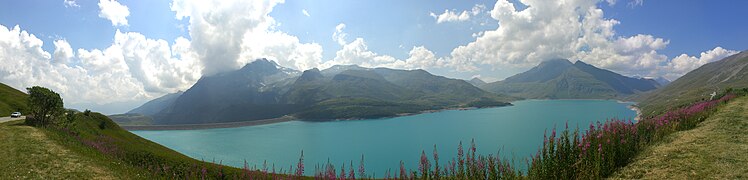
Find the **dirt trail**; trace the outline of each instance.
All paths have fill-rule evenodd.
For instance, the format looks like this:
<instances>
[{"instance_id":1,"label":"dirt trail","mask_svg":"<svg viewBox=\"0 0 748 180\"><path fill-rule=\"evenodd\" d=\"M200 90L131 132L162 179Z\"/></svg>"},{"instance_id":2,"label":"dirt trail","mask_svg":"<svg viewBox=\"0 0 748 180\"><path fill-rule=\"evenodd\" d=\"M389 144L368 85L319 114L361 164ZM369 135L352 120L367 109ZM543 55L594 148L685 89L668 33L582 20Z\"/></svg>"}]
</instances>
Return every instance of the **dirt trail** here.
<instances>
[{"instance_id":1,"label":"dirt trail","mask_svg":"<svg viewBox=\"0 0 748 180\"><path fill-rule=\"evenodd\" d=\"M25 119L25 116L21 116L20 118L3 117L0 117L0 123L7 122L13 120L21 120Z\"/></svg>"}]
</instances>

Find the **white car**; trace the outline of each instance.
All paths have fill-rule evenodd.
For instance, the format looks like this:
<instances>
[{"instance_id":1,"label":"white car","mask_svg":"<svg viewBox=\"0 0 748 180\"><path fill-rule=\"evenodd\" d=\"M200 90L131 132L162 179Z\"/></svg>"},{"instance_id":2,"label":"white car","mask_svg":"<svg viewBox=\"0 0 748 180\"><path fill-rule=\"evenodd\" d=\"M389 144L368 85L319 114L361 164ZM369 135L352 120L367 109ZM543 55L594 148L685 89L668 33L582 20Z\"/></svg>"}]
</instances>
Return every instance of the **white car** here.
<instances>
[{"instance_id":1,"label":"white car","mask_svg":"<svg viewBox=\"0 0 748 180\"><path fill-rule=\"evenodd\" d=\"M21 117L21 113L19 112L14 112L11 114L11 118L16 118Z\"/></svg>"}]
</instances>

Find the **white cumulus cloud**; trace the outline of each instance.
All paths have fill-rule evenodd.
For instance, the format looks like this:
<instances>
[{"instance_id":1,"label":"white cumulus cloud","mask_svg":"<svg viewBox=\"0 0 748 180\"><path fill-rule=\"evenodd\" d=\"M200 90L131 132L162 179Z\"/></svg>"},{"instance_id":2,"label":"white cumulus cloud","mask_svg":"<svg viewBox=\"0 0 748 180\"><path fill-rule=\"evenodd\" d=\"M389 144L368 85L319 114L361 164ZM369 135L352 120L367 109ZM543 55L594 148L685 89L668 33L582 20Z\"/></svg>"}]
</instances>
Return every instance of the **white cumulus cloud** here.
<instances>
[{"instance_id":1,"label":"white cumulus cloud","mask_svg":"<svg viewBox=\"0 0 748 180\"><path fill-rule=\"evenodd\" d=\"M192 49L195 49L203 68L202 74L209 75L221 72L236 69L249 62L261 57L267 57L277 61L281 65L301 70L309 68L316 67L321 60L321 53L322 49L317 43L301 43L297 37L275 30L276 22L269 14L277 4L284 2L280 0L264 0L252 1L230 0L175 0L172 4L171 9L176 12L176 19L189 18L189 34L192 39L191 43Z\"/></svg>"},{"instance_id":2,"label":"white cumulus cloud","mask_svg":"<svg viewBox=\"0 0 748 180\"><path fill-rule=\"evenodd\" d=\"M180 37L175 40L175 45L171 47L165 40L157 39L147 39L143 34L132 32L123 33L118 30L115 34L113 44L110 48L116 49L122 55L123 63L127 68L131 77L135 79L142 84L145 92L160 94L173 92L189 88L196 80L200 78L199 66L196 56L191 50L181 51L179 48L189 47L189 41L184 38ZM177 56L182 59L176 59Z\"/></svg>"},{"instance_id":3,"label":"white cumulus cloud","mask_svg":"<svg viewBox=\"0 0 748 180\"><path fill-rule=\"evenodd\" d=\"M645 0L631 0L628 5L628 6L633 8L634 7L639 6L643 6L643 1Z\"/></svg>"},{"instance_id":4,"label":"white cumulus cloud","mask_svg":"<svg viewBox=\"0 0 748 180\"><path fill-rule=\"evenodd\" d=\"M63 2L66 8L75 7L80 7L75 0L63 0Z\"/></svg>"},{"instance_id":5,"label":"white cumulus cloud","mask_svg":"<svg viewBox=\"0 0 748 180\"><path fill-rule=\"evenodd\" d=\"M438 58L434 53L423 46L417 46L412 48L409 52L409 56L401 67L408 69L427 69L441 67L445 67L445 60L442 58Z\"/></svg>"},{"instance_id":6,"label":"white cumulus cloud","mask_svg":"<svg viewBox=\"0 0 748 180\"><path fill-rule=\"evenodd\" d=\"M491 17L499 23L498 29L475 33L475 41L458 47L452 50L449 57L444 57L449 61L443 64L459 70L475 71L483 67L495 67L528 68L546 60L557 58L564 58L572 60L579 60L629 76L633 75L650 77L663 76L674 79L674 75L665 75L669 73L663 70L669 65L669 58L657 51L666 48L670 41L647 34L640 34L628 37L617 35L613 27L621 23L614 19L605 18L603 10L596 6L602 1L590 0L568 1L560 1L555 3L539 0L527 0L516 3L523 3L527 8L520 10L515 9L515 4L506 0L498 0L490 13ZM615 3L614 0L607 3Z\"/></svg>"},{"instance_id":7,"label":"white cumulus cloud","mask_svg":"<svg viewBox=\"0 0 748 180\"><path fill-rule=\"evenodd\" d=\"M128 22L127 18L130 14L128 7L121 4L115 0L100 0L98 4L100 10L98 16L106 19L110 20L113 26L127 26ZM67 5L67 0L66 3Z\"/></svg>"},{"instance_id":8,"label":"white cumulus cloud","mask_svg":"<svg viewBox=\"0 0 748 180\"><path fill-rule=\"evenodd\" d=\"M479 14L485 9L485 5L479 4L473 7L470 11L466 10L459 12L455 10L451 10L447 9L442 13L438 14L431 12L428 15L432 17L436 20L437 24L443 23L446 22L460 22L469 20L471 16L475 16Z\"/></svg>"},{"instance_id":9,"label":"white cumulus cloud","mask_svg":"<svg viewBox=\"0 0 748 180\"><path fill-rule=\"evenodd\" d=\"M52 56L47 52L41 49L42 41L32 34L22 30L19 26L9 29L0 24L0 50L0 81L21 90L27 87L38 85L47 87L60 93L67 103L84 102L100 102L104 103L122 101L138 98L146 98L147 94L139 87L143 86L130 77L125 66L121 62L121 56L118 56L116 49L85 51L79 50L80 65L72 65L52 62ZM67 50L62 50L66 43L58 40L56 49L61 49L55 56L69 58Z\"/></svg>"},{"instance_id":10,"label":"white cumulus cloud","mask_svg":"<svg viewBox=\"0 0 748 180\"><path fill-rule=\"evenodd\" d=\"M699 57L693 56L689 56L685 54L682 54L674 58L664 66L660 67L660 71L664 72L663 77L674 80L683 75L705 64L719 60L737 53L740 51L728 50L721 47L715 47L717 48L700 53Z\"/></svg>"},{"instance_id":11,"label":"white cumulus cloud","mask_svg":"<svg viewBox=\"0 0 748 180\"><path fill-rule=\"evenodd\" d=\"M78 49L74 52L67 40L57 40L53 42L55 49L53 55L41 49L43 43L40 39L17 26L10 29L0 25L0 71L0 81L20 90L32 86L42 86L47 87L61 94L67 105L84 104L93 104L100 105L125 102L142 102L169 93L188 88L200 77L200 65L197 61L197 57L190 48L189 41L184 38L178 38L171 47L165 40L146 39L142 34L130 32L124 33L117 31L114 35L114 42L105 49Z\"/></svg>"},{"instance_id":12,"label":"white cumulus cloud","mask_svg":"<svg viewBox=\"0 0 748 180\"><path fill-rule=\"evenodd\" d=\"M302 9L302 14L307 17L310 17L310 15L306 9Z\"/></svg>"},{"instance_id":13,"label":"white cumulus cloud","mask_svg":"<svg viewBox=\"0 0 748 180\"><path fill-rule=\"evenodd\" d=\"M244 37L244 42L241 46L242 52L239 57L241 65L253 60L261 58L265 58L276 61L280 65L300 70L310 69L316 67L321 63L322 55L322 47L315 43L301 43L298 38L281 32L273 31L274 32L247 33Z\"/></svg>"},{"instance_id":14,"label":"white cumulus cloud","mask_svg":"<svg viewBox=\"0 0 748 180\"><path fill-rule=\"evenodd\" d=\"M369 50L368 47L363 38L356 38L355 40L349 43L344 45L343 48L336 52L336 56L331 60L326 62L320 68L327 68L331 66L340 64L347 65L355 64L364 67L387 67L391 66L395 63L400 62L399 60L391 56L378 54Z\"/></svg>"},{"instance_id":15,"label":"white cumulus cloud","mask_svg":"<svg viewBox=\"0 0 748 180\"><path fill-rule=\"evenodd\" d=\"M445 10L444 13L440 14L430 13L430 17L431 15L437 22L437 24L445 22L454 22L467 21L470 17L470 16L467 11L463 11L460 13L454 12L456 11Z\"/></svg>"},{"instance_id":16,"label":"white cumulus cloud","mask_svg":"<svg viewBox=\"0 0 748 180\"><path fill-rule=\"evenodd\" d=\"M57 40L52 43L55 45L55 49L53 55L53 62L65 64L70 63L74 55L73 51L70 45L66 40L62 39L61 40Z\"/></svg>"},{"instance_id":17,"label":"white cumulus cloud","mask_svg":"<svg viewBox=\"0 0 748 180\"><path fill-rule=\"evenodd\" d=\"M343 32L346 26L344 23L340 23L335 27L335 31L332 36L332 39L340 45L343 46L347 43L345 39L347 35L347 33Z\"/></svg>"},{"instance_id":18,"label":"white cumulus cloud","mask_svg":"<svg viewBox=\"0 0 748 180\"><path fill-rule=\"evenodd\" d=\"M342 49L338 50L334 58L323 63L318 67L323 69L328 68L334 65L358 65L364 67L383 67L409 69L427 69L431 68L444 67L445 60L442 58L437 58L433 52L422 46L414 47L410 50L408 58L404 60L398 59L389 55L376 53L370 50L366 42L363 38L357 38L348 44L344 38L348 35L344 30L346 25L342 23L336 26L336 30L333 34L333 40L337 41L342 47Z\"/></svg>"}]
</instances>

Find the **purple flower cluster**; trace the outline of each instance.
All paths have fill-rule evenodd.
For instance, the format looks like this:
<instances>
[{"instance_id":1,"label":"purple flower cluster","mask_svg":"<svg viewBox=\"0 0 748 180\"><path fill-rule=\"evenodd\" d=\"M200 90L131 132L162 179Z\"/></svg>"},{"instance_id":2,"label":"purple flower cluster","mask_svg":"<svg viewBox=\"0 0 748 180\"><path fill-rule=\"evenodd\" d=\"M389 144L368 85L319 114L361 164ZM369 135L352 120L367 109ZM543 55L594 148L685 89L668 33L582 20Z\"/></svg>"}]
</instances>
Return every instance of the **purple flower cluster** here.
<instances>
[{"instance_id":1,"label":"purple flower cluster","mask_svg":"<svg viewBox=\"0 0 748 180\"><path fill-rule=\"evenodd\" d=\"M716 100L700 102L664 113L659 116L644 119L635 123L630 120L626 121L619 119L611 119L604 122L591 123L586 131L580 136L577 128L572 134L567 125L561 136L557 135L554 127L550 136L545 136L543 146L532 159L527 175L532 179L598 179L606 176L611 173L617 168L624 165L643 147L654 141L661 139L665 136L676 131L693 128L713 112L714 107L737 97L733 94L728 94ZM597 146L596 150L590 150L591 146Z\"/></svg>"}]
</instances>

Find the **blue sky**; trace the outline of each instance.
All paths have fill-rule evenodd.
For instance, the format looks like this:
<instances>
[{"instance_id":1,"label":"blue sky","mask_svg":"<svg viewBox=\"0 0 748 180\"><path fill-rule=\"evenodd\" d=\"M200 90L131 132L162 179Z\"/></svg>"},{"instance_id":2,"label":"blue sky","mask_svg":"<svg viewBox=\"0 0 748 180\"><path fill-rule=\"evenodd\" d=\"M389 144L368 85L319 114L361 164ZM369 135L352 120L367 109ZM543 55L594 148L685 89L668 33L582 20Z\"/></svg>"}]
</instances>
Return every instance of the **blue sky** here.
<instances>
[{"instance_id":1,"label":"blue sky","mask_svg":"<svg viewBox=\"0 0 748 180\"><path fill-rule=\"evenodd\" d=\"M466 44L474 39L471 34L483 30L494 29L499 25L480 26L477 22L453 24L436 24L433 18L428 16L430 12L440 13L445 9L467 10L476 4L483 4L490 8L496 1L429 1L425 0L407 1L390 0L380 1L359 1L324 0L320 1L288 1L276 7L271 14L281 24L278 29L298 37L304 42L316 42L330 50L324 52L325 59L331 59L338 45L330 38L335 26L340 23L346 23L348 34L367 39L372 50L402 58L406 58L408 49L399 48L401 44L406 47L422 45L432 50L438 55L445 55L458 45ZM603 4L599 5L606 13L606 17L613 18L622 22L615 30L621 35L651 34L672 41L662 53L672 57L685 53L691 55L695 55L716 46L736 50L748 49L748 37L745 30L748 26L747 20L739 17L748 17L748 13L742 9L748 6L747 1L693 1L662 0L658 1L645 1L643 5L632 7L624 2L611 6ZM34 34L44 41L44 49L51 52L54 48L52 41L62 38L70 42L73 49L82 48L88 49L97 48L102 49L108 47L112 42L113 35L117 27L112 27L108 21L97 16L99 9L95 0L80 0L78 8L66 8L62 2L16 1L5 1L0 8L0 24L9 27L17 25ZM163 0L146 1L122 0L119 2L131 9L130 26L118 29L125 31L140 32L149 38L171 40L181 36L189 38L184 20L176 20L174 12L169 9L171 1ZM301 13L304 9L310 13L310 18ZM484 17L486 21L496 22L488 18Z\"/></svg>"},{"instance_id":2,"label":"blue sky","mask_svg":"<svg viewBox=\"0 0 748 180\"><path fill-rule=\"evenodd\" d=\"M491 5L492 1L408 1L389 0L385 1L344 1L341 5L339 1L321 1L317 2L297 1L290 1L283 5L279 5L277 10L272 13L282 24L279 29L306 40L320 43L325 47L330 47L331 51L327 51L323 54L330 59L334 56L334 50L337 44L331 40L330 35L334 30L335 26L340 23L345 23L349 35L367 39L371 50L401 58L406 58L409 47L422 45L433 50L439 55L445 55L458 45L465 44L473 39L471 34L482 30L495 29L498 25L482 26L478 25L481 19L466 23L444 24L436 24L433 18L429 16L430 12L441 12L445 9L458 9L462 10L469 9L476 4ZM301 12L305 9L310 13L311 17L305 17ZM482 19L488 21L487 16ZM331 7L330 4L339 4Z\"/></svg>"},{"instance_id":3,"label":"blue sky","mask_svg":"<svg viewBox=\"0 0 748 180\"><path fill-rule=\"evenodd\" d=\"M601 6L608 13L608 17L616 19L622 22L616 29L621 35L628 36L638 34L650 34L670 40L671 44L661 52L672 58L683 53L694 55L717 46L740 51L748 49L748 44L744 43L748 38L744 29L748 28L747 20L748 12L740 9L748 6L748 1L689 1L667 0L659 0L657 1L645 1L643 5L632 8L622 4L613 7Z\"/></svg>"},{"instance_id":4,"label":"blue sky","mask_svg":"<svg viewBox=\"0 0 748 180\"><path fill-rule=\"evenodd\" d=\"M99 12L98 1L90 0L75 1L81 7L67 7L61 1L45 1L41 3L37 1L4 1L0 9L0 24L9 27L20 25L23 29L35 34L44 41L44 49L51 52L55 49L52 41L59 39L66 39L74 49L82 48L87 49L103 49L112 44L114 30L140 32L150 38L172 40L180 36L188 37L187 31L180 29L179 25L187 22L175 20L175 13L169 9L170 1L157 0L153 1L135 1L127 0L119 2L128 7L131 15L128 19L130 25L126 27L113 27L108 20L98 17Z\"/></svg>"},{"instance_id":5,"label":"blue sky","mask_svg":"<svg viewBox=\"0 0 748 180\"><path fill-rule=\"evenodd\" d=\"M0 1L0 24L7 30L0 33L6 37L16 37L7 40L3 63L26 63L43 68L20 71L0 66L0 81L20 89L32 85L46 85L72 97L88 97L70 103L82 108L101 108L118 112L167 93L189 88L200 76L233 69L256 58L269 57L288 67L303 70L315 67L324 68L338 64L355 64L371 67L386 67L408 69L425 69L437 75L465 79L476 77L489 81L496 81L526 70L544 60L555 58L579 60L629 76L656 77L662 76L673 80L702 64L714 61L748 48L748 26L746 22L748 1L679 1L671 0L649 1L606 1L580 0L576 5L533 0L497 0L436 1L418 0L349 1L341 0L268 2L262 1L223 1L159 0L147 1L125 0L115 1L115 5L126 7L127 14L116 13L113 18L102 14L111 10L99 4L113 0L81 0L37 1ZM114 90L112 95L95 94L80 89L93 87ZM33 41L24 41L23 31L42 41L41 51L35 49ZM98 81L92 85L83 85L75 79ZM126 25L116 24L114 18L126 20ZM452 20L438 21L441 16ZM35 61L14 57L30 57ZM509 3L513 6L498 6Z\"/></svg>"}]
</instances>

